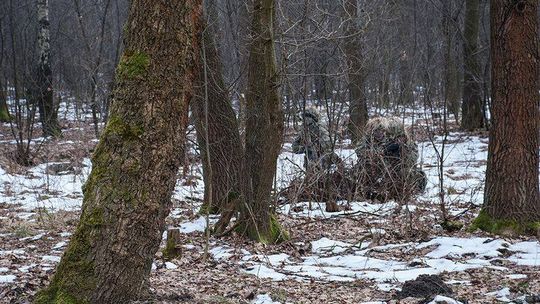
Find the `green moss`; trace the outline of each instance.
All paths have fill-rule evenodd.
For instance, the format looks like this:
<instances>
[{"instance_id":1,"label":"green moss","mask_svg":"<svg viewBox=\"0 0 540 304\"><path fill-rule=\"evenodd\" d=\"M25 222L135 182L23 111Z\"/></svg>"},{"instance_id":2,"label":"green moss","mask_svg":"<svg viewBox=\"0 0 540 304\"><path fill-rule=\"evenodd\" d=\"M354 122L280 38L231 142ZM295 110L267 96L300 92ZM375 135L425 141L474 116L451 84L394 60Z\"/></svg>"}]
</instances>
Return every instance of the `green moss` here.
<instances>
[{"instance_id":1,"label":"green moss","mask_svg":"<svg viewBox=\"0 0 540 304\"><path fill-rule=\"evenodd\" d=\"M59 292L58 289L53 288L49 288L38 293L34 301L34 304L85 304L90 303L87 301L79 300L72 296L63 292Z\"/></svg>"},{"instance_id":2,"label":"green moss","mask_svg":"<svg viewBox=\"0 0 540 304\"><path fill-rule=\"evenodd\" d=\"M96 287L96 280L93 261L89 257L96 233L105 222L104 210L98 206L86 206L87 202L94 202L94 196L96 177L96 168L94 168L84 188L84 193L83 212L76 230L49 286L36 295L35 303L42 304L83 304L90 303L88 298L91 293Z\"/></svg>"},{"instance_id":3,"label":"green moss","mask_svg":"<svg viewBox=\"0 0 540 304\"><path fill-rule=\"evenodd\" d=\"M456 221L448 221L448 220L441 223L442 228L449 232L453 232L461 230L463 227L464 226L462 222Z\"/></svg>"},{"instance_id":4,"label":"green moss","mask_svg":"<svg viewBox=\"0 0 540 304\"><path fill-rule=\"evenodd\" d=\"M143 52L137 51L133 53L127 52L126 51L123 55L119 63L117 70L117 75L118 79L133 79L142 76L147 70L150 63L150 59L148 55Z\"/></svg>"},{"instance_id":5,"label":"green moss","mask_svg":"<svg viewBox=\"0 0 540 304\"><path fill-rule=\"evenodd\" d=\"M272 214L270 218L270 233L269 240L273 243L280 243L286 241L290 239L290 235L289 234L281 225L277 219L275 215Z\"/></svg>"},{"instance_id":6,"label":"green moss","mask_svg":"<svg viewBox=\"0 0 540 304\"><path fill-rule=\"evenodd\" d=\"M174 240L170 239L167 239L165 248L164 248L162 252L163 254L163 258L166 260L171 260L180 257L182 252L180 248L177 248L177 245Z\"/></svg>"},{"instance_id":7,"label":"green moss","mask_svg":"<svg viewBox=\"0 0 540 304\"><path fill-rule=\"evenodd\" d=\"M0 122L8 122L12 119L11 118L8 112L6 111L8 110L3 110L0 106Z\"/></svg>"},{"instance_id":8,"label":"green moss","mask_svg":"<svg viewBox=\"0 0 540 304\"><path fill-rule=\"evenodd\" d=\"M269 224L267 231L258 230L253 227L247 227L244 225L239 225L237 229L238 233L244 234L251 239L263 244L278 244L282 242L286 241L290 239L289 233L283 228L277 219L274 214L270 215Z\"/></svg>"},{"instance_id":9,"label":"green moss","mask_svg":"<svg viewBox=\"0 0 540 304\"><path fill-rule=\"evenodd\" d=\"M144 131L144 127L140 125L125 122L125 120L120 117L116 115L110 117L106 127L104 131L104 135L114 135L118 136L127 141L139 139L141 135L143 135Z\"/></svg>"},{"instance_id":10,"label":"green moss","mask_svg":"<svg viewBox=\"0 0 540 304\"><path fill-rule=\"evenodd\" d=\"M495 219L490 216L485 210L481 210L477 218L473 222L470 228L471 231L478 229L495 234L502 235L536 235L540 230L540 221L532 222L518 222L517 220L507 219Z\"/></svg>"}]
</instances>

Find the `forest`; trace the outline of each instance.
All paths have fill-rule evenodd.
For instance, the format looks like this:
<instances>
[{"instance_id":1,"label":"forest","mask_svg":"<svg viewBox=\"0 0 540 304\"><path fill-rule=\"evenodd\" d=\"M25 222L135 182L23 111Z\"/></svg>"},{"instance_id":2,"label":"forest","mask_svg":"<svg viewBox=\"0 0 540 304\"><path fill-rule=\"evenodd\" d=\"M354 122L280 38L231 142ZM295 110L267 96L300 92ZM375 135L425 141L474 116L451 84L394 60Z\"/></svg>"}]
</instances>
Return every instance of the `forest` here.
<instances>
[{"instance_id":1,"label":"forest","mask_svg":"<svg viewBox=\"0 0 540 304\"><path fill-rule=\"evenodd\" d=\"M534 0L0 0L0 304L224 303L275 304L312 303L405 304L540 303L540 1Z\"/></svg>"}]
</instances>

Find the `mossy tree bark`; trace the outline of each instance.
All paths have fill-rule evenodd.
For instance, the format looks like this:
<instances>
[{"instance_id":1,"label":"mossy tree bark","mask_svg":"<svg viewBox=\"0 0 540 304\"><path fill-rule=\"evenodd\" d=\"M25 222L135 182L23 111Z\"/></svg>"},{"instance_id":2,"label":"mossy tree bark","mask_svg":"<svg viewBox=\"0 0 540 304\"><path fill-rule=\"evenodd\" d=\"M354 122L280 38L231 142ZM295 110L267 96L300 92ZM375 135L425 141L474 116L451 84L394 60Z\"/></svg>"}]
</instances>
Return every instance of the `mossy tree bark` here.
<instances>
[{"instance_id":1,"label":"mossy tree bark","mask_svg":"<svg viewBox=\"0 0 540 304\"><path fill-rule=\"evenodd\" d=\"M198 40L196 34L200 29L201 0L171 0L167 1L133 0L130 7L129 17L126 26L125 50L117 70L117 81L110 117L94 153L92 171L83 189L84 197L80 222L48 288L40 292L36 299L36 303L126 303L138 297L143 289L143 282L150 274L153 257L159 247L165 226L165 219L171 206L171 197L181 159L179 151L184 139L188 102L192 97L193 84L198 70Z\"/></svg>"},{"instance_id":2,"label":"mossy tree bark","mask_svg":"<svg viewBox=\"0 0 540 304\"><path fill-rule=\"evenodd\" d=\"M37 13L39 25L38 34L38 60L36 94L42 128L43 135L56 137L62 134L58 123L57 114L54 106L53 97L53 80L50 59L50 33L49 10L48 0L37 0Z\"/></svg>"},{"instance_id":3,"label":"mossy tree bark","mask_svg":"<svg viewBox=\"0 0 540 304\"><path fill-rule=\"evenodd\" d=\"M345 32L344 49L348 67L348 78L349 98L350 102L349 109L349 123L348 128L353 142L357 142L361 136L368 119L368 110L365 92L365 70L363 66L361 35L362 30L359 26L357 0L345 0L344 6L345 12Z\"/></svg>"},{"instance_id":4,"label":"mossy tree bark","mask_svg":"<svg viewBox=\"0 0 540 304\"><path fill-rule=\"evenodd\" d=\"M462 114L461 128L470 131L482 128L484 124L482 93L480 78L482 72L478 58L479 47L478 46L480 12L480 0L466 0L464 27L463 54L464 58L464 72L463 91Z\"/></svg>"},{"instance_id":5,"label":"mossy tree bark","mask_svg":"<svg viewBox=\"0 0 540 304\"><path fill-rule=\"evenodd\" d=\"M197 82L197 92L191 105L193 111L198 143L200 150L203 168L203 177L205 185L204 200L202 211L217 214L221 213L225 207L229 206L230 197L238 197L241 192L240 186L242 178L242 165L243 149L239 132L239 125L223 78L222 65L215 38L215 27L206 22L206 27L201 34L203 38L203 47L201 68ZM207 18L216 20L215 8L209 3Z\"/></svg>"},{"instance_id":6,"label":"mossy tree bark","mask_svg":"<svg viewBox=\"0 0 540 304\"><path fill-rule=\"evenodd\" d=\"M246 109L247 118L246 123L246 130L245 157L248 175L248 185L251 191L246 204L241 207L239 231L251 238L263 243L273 243L288 237L270 210L272 183L276 172L277 158L281 149L281 145L283 130L283 115L277 89L278 85L278 76L276 72L273 33L273 27L275 7L275 0L255 0L252 19L251 34L253 38L249 50L247 102Z\"/></svg>"},{"instance_id":7,"label":"mossy tree bark","mask_svg":"<svg viewBox=\"0 0 540 304\"><path fill-rule=\"evenodd\" d=\"M490 131L484 201L483 209L475 222L476 227L498 233L522 233L533 228L537 229L540 222L539 178L538 174L539 158L538 154L539 148L540 115L539 111L538 18L538 1L534 0L515 1L511 0L492 1L491 12L491 49L492 71L492 124Z\"/></svg>"}]
</instances>

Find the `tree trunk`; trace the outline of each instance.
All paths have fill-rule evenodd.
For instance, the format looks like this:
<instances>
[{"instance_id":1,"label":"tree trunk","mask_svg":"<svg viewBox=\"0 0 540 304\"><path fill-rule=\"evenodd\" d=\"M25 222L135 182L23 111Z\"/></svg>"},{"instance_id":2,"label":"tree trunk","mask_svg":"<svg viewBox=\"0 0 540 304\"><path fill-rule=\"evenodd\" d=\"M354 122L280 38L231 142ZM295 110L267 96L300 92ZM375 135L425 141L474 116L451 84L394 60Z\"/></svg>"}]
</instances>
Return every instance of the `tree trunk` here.
<instances>
[{"instance_id":1,"label":"tree trunk","mask_svg":"<svg viewBox=\"0 0 540 304\"><path fill-rule=\"evenodd\" d=\"M443 1L443 30L445 38L446 49L445 51L444 82L444 98L448 110L454 117L457 123L459 121L460 97L461 90L459 86L459 76L457 63L458 57L456 53L455 44L456 27L453 23L454 15L453 1Z\"/></svg>"},{"instance_id":2,"label":"tree trunk","mask_svg":"<svg viewBox=\"0 0 540 304\"><path fill-rule=\"evenodd\" d=\"M464 63L464 78L461 128L470 131L484 127L484 121L482 95L482 90L480 80L481 70L478 58L479 46L478 48L479 25L480 16L479 12L480 0L466 0L463 49Z\"/></svg>"},{"instance_id":3,"label":"tree trunk","mask_svg":"<svg viewBox=\"0 0 540 304\"><path fill-rule=\"evenodd\" d=\"M192 97L192 88L198 69L198 40L195 35L200 29L201 0L172 0L166 1L132 0L126 28L125 50L117 70L117 82L109 120L92 157L93 169L83 189L84 195L81 219L49 287L37 295L36 303L126 303L138 297L143 289L143 282L149 276L154 255L158 251L165 225L165 219L171 206L171 197L181 159L180 148L183 144L187 115L188 102Z\"/></svg>"},{"instance_id":4,"label":"tree trunk","mask_svg":"<svg viewBox=\"0 0 540 304\"><path fill-rule=\"evenodd\" d=\"M5 92L5 88L1 79L0 80L0 122L9 122L11 118L9 111L9 109L7 103L6 93Z\"/></svg>"},{"instance_id":5,"label":"tree trunk","mask_svg":"<svg viewBox=\"0 0 540 304\"><path fill-rule=\"evenodd\" d=\"M490 131L484 201L484 205L475 223L477 227L496 233L522 233L531 232L536 233L540 226L539 171L539 146L540 116L539 109L538 20L538 0L521 1L509 0L492 1L491 12L492 101L492 125Z\"/></svg>"},{"instance_id":6,"label":"tree trunk","mask_svg":"<svg viewBox=\"0 0 540 304\"><path fill-rule=\"evenodd\" d=\"M361 30L358 24L358 15L357 0L345 0L344 4L346 21L345 26L345 36L344 47L348 68L348 83L350 104L349 109L349 123L348 128L353 143L358 141L361 136L368 119L368 111L365 92L365 74L363 66L361 38Z\"/></svg>"},{"instance_id":7,"label":"tree trunk","mask_svg":"<svg viewBox=\"0 0 540 304\"><path fill-rule=\"evenodd\" d=\"M53 100L52 72L50 62L50 34L49 11L48 0L37 0L37 7L39 27L38 34L38 53L37 92L37 99L43 135L57 137L62 133L58 122Z\"/></svg>"},{"instance_id":8,"label":"tree trunk","mask_svg":"<svg viewBox=\"0 0 540 304\"><path fill-rule=\"evenodd\" d=\"M277 158L280 152L283 132L283 115L277 89L278 82L275 64L273 29L275 6L275 0L255 0L251 31L253 39L250 46L247 97L246 95L247 108L245 158L249 177L248 184L251 191L247 204L241 207L239 231L251 238L263 243L272 243L288 238L287 234L283 230L270 210L271 196L273 181L276 172Z\"/></svg>"},{"instance_id":9,"label":"tree trunk","mask_svg":"<svg viewBox=\"0 0 540 304\"><path fill-rule=\"evenodd\" d=\"M227 92L223 78L221 61L214 38L213 26L208 26L203 32L203 53L201 69L199 75L197 88L198 92L194 98L192 105L197 136L197 140L200 150L203 168L203 177L205 185L204 202L201 211L217 214L222 212L230 198L239 196L241 190L240 186L242 174L241 170L243 149L240 138L238 122Z\"/></svg>"}]
</instances>

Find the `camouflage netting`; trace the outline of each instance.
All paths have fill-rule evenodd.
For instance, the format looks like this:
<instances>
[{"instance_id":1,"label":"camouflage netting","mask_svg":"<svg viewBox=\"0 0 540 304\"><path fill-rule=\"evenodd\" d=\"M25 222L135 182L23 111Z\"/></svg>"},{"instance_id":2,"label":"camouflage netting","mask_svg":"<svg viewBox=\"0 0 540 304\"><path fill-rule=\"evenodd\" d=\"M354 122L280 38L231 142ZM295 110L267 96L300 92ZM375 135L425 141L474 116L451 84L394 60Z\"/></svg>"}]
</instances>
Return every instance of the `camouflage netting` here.
<instances>
[{"instance_id":1,"label":"camouflage netting","mask_svg":"<svg viewBox=\"0 0 540 304\"><path fill-rule=\"evenodd\" d=\"M381 201L391 200L404 201L424 191L426 186L426 175L418 166L418 148L400 120L394 117L388 118L375 118L370 120L365 128L364 134L355 151L358 157L358 162L355 168L355 178L360 188L363 197L370 199L377 199Z\"/></svg>"}]
</instances>

